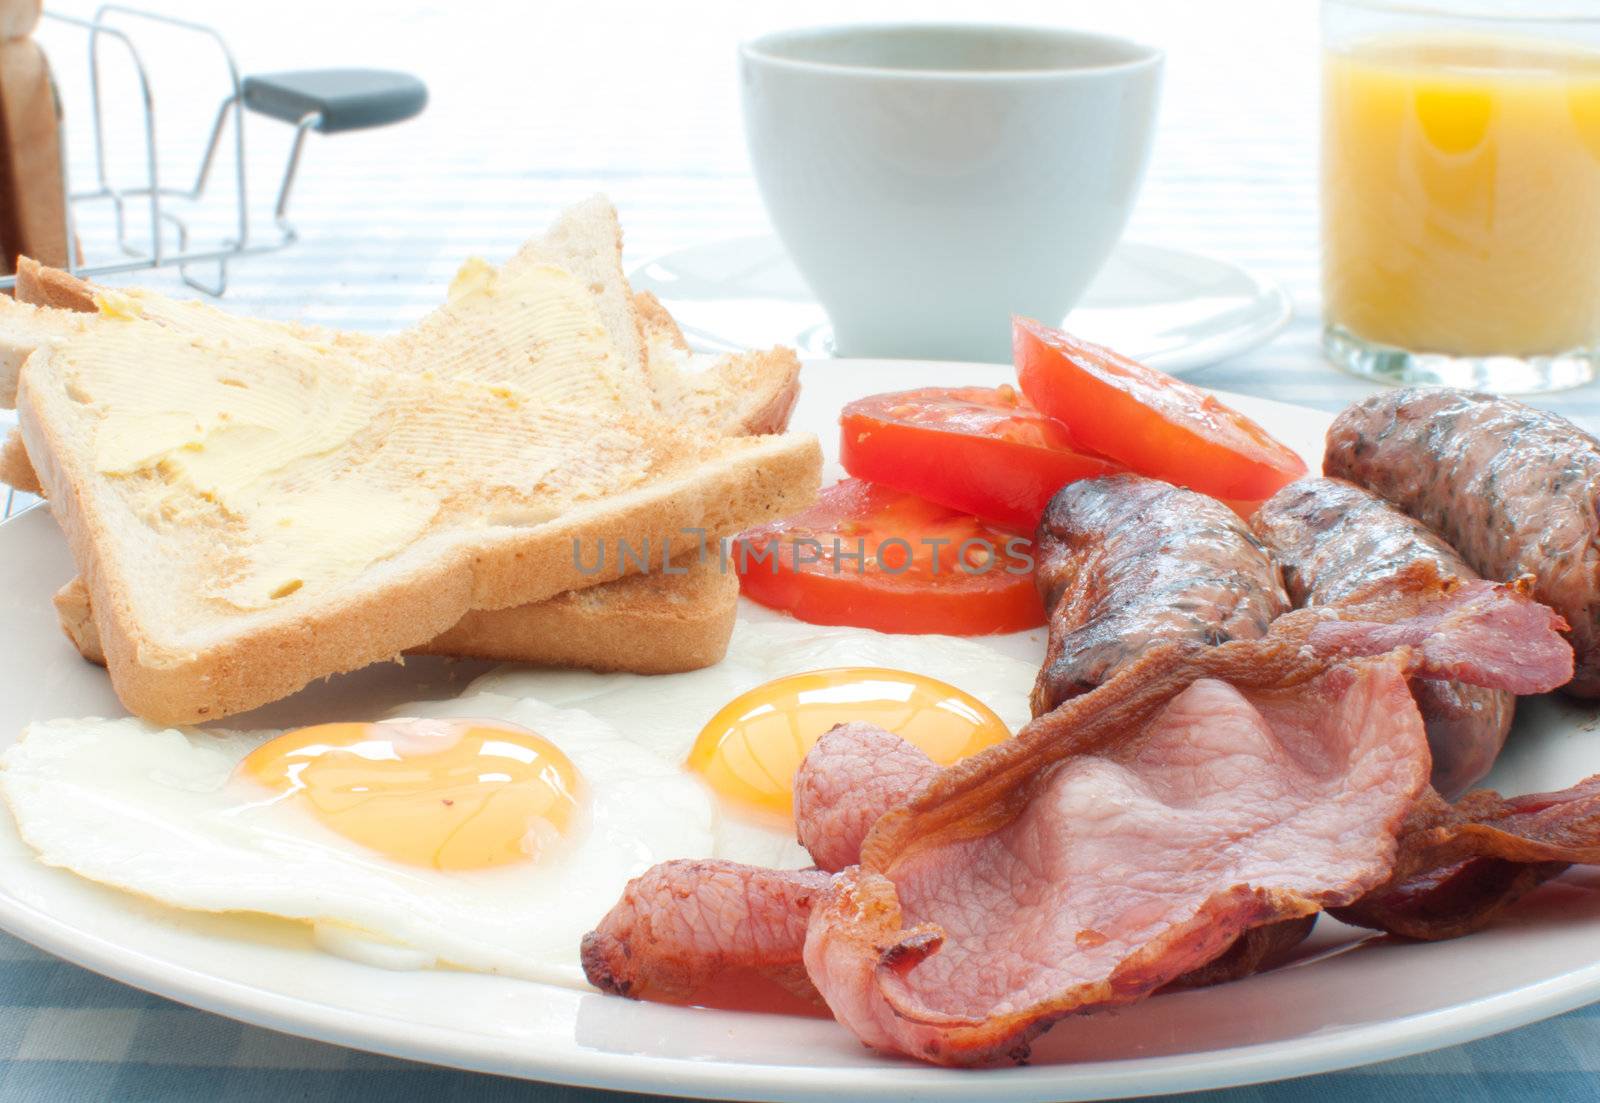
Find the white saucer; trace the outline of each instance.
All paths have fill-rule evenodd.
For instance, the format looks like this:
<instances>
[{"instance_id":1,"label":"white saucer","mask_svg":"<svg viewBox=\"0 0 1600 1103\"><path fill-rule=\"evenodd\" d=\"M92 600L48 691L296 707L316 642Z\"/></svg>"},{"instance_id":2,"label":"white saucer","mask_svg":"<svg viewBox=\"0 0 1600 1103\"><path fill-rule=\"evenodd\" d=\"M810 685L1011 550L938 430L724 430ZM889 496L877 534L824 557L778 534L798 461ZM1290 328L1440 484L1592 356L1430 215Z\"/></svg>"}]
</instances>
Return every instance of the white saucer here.
<instances>
[{"instance_id":1,"label":"white saucer","mask_svg":"<svg viewBox=\"0 0 1600 1103\"><path fill-rule=\"evenodd\" d=\"M1280 331L1292 316L1289 298L1281 287L1220 259L1152 245L1121 242L1065 324L1074 333L1172 373L1198 368L1254 348ZM671 253L640 266L629 276L636 289L652 291L670 310L693 345L702 351L722 351L779 344L793 345L804 357L834 356L827 317L776 238L763 236L718 241Z\"/></svg>"}]
</instances>

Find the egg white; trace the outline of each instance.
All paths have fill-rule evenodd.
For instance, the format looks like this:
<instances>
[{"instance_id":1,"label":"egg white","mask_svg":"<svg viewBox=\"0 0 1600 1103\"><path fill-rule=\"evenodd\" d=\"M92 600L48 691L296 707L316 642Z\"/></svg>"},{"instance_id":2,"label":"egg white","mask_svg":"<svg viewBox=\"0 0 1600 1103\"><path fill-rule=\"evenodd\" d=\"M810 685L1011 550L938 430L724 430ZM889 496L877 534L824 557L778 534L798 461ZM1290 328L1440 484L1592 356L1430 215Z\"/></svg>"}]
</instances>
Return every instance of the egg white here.
<instances>
[{"instance_id":1,"label":"egg white","mask_svg":"<svg viewBox=\"0 0 1600 1103\"><path fill-rule=\"evenodd\" d=\"M730 700L775 678L819 669L850 666L891 668L938 679L972 694L995 712L1013 733L1030 720L1029 699L1038 664L1003 654L987 644L972 639L937 635L892 635L859 628L815 626L789 619L751 619L745 614L736 625L725 659L711 668L679 674L655 675L531 669L507 665L473 681L468 692L490 692L585 711L612 726L622 737L653 752L662 762L682 767L704 725ZM792 832L757 823L719 806L712 856L773 868L803 868L813 863Z\"/></svg>"},{"instance_id":2,"label":"egg white","mask_svg":"<svg viewBox=\"0 0 1600 1103\"><path fill-rule=\"evenodd\" d=\"M137 720L60 720L34 724L0 759L0 793L12 809L21 835L46 864L177 907L211 912L253 912L314 923L319 946L378 964L410 968L434 963L576 986L584 983L577 956L581 937L618 899L627 881L658 861L707 855L713 848L713 808L704 786L591 715L535 701L471 691L459 699L401 707L394 714L503 719L537 731L565 752L583 776L585 796L580 817L560 843L530 862L469 871L441 871L398 863L348 840L317 821L297 800L274 801L269 790L231 776L242 758L275 732L227 732L162 729Z\"/></svg>"},{"instance_id":3,"label":"egg white","mask_svg":"<svg viewBox=\"0 0 1600 1103\"><path fill-rule=\"evenodd\" d=\"M390 969L443 965L577 986L584 983L577 955L581 938L618 899L628 880L661 860L715 856L780 869L812 864L791 830L753 821L722 805L684 763L704 724L733 698L775 678L830 667L887 667L938 678L982 699L1013 731L1026 722L1035 666L969 639L939 636L893 636L866 630L740 618L724 661L707 669L664 677L503 667L475 681L461 698L400 706L391 715L499 719L534 730L564 751L584 778L583 812L559 845L530 863L469 871L439 871L398 863L337 834L295 800L274 800L272 792L232 776L243 757L278 732L162 729L135 719L37 722L0 757L0 796L10 805L21 835L43 862L174 907L207 912L251 912L312 923L319 948Z\"/></svg>"}]
</instances>

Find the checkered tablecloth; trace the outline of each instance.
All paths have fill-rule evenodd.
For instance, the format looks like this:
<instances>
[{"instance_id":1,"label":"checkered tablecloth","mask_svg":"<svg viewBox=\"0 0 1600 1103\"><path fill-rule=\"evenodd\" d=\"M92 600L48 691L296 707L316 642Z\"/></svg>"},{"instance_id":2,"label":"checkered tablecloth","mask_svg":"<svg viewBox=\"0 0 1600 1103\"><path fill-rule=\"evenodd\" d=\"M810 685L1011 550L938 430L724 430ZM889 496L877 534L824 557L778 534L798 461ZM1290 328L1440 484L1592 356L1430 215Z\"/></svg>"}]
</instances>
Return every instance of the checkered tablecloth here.
<instances>
[{"instance_id":1,"label":"checkered tablecloth","mask_svg":"<svg viewBox=\"0 0 1600 1103\"><path fill-rule=\"evenodd\" d=\"M622 211L630 262L717 238L762 233L766 226L741 148L732 49L738 37L785 22L898 17L964 17L958 0L927 0L911 5L815 0L801 10L777 0L723 0L692 6L601 0L564 6L478 3L427 10L379 0L278 0L270 5L222 6L195 0L148 0L151 7L218 23L247 71L359 63L409 69L428 79L434 98L426 116L401 128L312 141L294 210L304 240L288 253L239 264L226 301L232 309L356 328L395 327L427 310L465 254L506 255L564 204L598 190L610 193ZM1330 369L1317 354L1314 5L1310 2L1143 0L1110 14L1095 0L989 0L986 18L1092 26L1151 40L1169 49L1167 91L1154 160L1129 237L1225 256L1284 283L1295 299L1297 320L1272 344L1191 375L1198 383L1333 410L1371 389ZM101 978L0 934L0 1099L369 1100L401 1098L572 1101L623 1097L431 1068L293 1038L186 1008ZM1208 1101L1600 1099L1600 1008L1591 1008L1476 1043L1358 1070L1192 1098ZM176 163L190 154L209 120L215 84L179 51L158 74L157 102L178 120L164 126ZM254 195L270 198L288 135L265 122L251 131ZM73 119L82 73L70 35L50 38ZM1600 426L1600 386L1552 398L1544 404ZM70 134L81 167L87 126ZM172 289L171 277L148 275L142 281ZM90 5L61 0L61 10L84 12Z\"/></svg>"},{"instance_id":2,"label":"checkered tablecloth","mask_svg":"<svg viewBox=\"0 0 1600 1103\"><path fill-rule=\"evenodd\" d=\"M520 1101L527 1103L629 1103L644 1097L524 1082L415 1064L282 1035L190 1009L107 980L0 935L0 1100L165 1100L204 1103L427 1100ZM1460 1103L1589 1103L1595 1099L1600 1071L1600 1007L1591 1007L1535 1026L1436 1053L1304 1079L1180 1097L1190 1103L1410 1103L1420 1100Z\"/></svg>"}]
</instances>

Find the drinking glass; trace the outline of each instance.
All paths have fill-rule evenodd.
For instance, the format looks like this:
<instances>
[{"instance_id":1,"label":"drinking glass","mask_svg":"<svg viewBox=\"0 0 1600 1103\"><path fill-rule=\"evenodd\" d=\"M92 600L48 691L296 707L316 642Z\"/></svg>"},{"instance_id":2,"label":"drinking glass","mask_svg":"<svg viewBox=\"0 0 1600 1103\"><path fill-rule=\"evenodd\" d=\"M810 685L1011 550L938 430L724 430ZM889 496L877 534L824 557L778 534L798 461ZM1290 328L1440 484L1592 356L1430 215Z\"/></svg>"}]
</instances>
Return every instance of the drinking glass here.
<instances>
[{"instance_id":1,"label":"drinking glass","mask_svg":"<svg viewBox=\"0 0 1600 1103\"><path fill-rule=\"evenodd\" d=\"M1593 380L1600 355L1600 5L1591 0L1323 0L1322 260L1325 352L1340 368L1389 382L1455 385L1505 393L1534 393L1576 386Z\"/></svg>"}]
</instances>

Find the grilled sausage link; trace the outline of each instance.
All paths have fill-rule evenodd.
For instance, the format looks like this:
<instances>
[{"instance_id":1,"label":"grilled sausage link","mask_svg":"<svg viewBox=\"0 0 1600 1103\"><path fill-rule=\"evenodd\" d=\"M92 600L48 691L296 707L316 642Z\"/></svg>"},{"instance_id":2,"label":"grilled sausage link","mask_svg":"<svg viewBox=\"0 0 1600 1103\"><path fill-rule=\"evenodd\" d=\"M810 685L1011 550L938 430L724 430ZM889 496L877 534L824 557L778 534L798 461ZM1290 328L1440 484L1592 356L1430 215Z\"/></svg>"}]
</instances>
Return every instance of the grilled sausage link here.
<instances>
[{"instance_id":1,"label":"grilled sausage link","mask_svg":"<svg viewBox=\"0 0 1600 1103\"><path fill-rule=\"evenodd\" d=\"M1286 486L1261 506L1250 524L1281 566L1288 596L1297 608L1338 603L1370 591L1415 561L1430 561L1444 578L1475 579L1479 577L1442 538L1375 495L1342 479L1306 478ZM1514 716L1515 696L1507 692L1451 682L1414 679L1410 687L1423 717L1433 759L1432 784L1445 797L1454 798L1487 773L1502 748Z\"/></svg>"},{"instance_id":2,"label":"grilled sausage link","mask_svg":"<svg viewBox=\"0 0 1600 1103\"><path fill-rule=\"evenodd\" d=\"M1034 715L1042 715L1066 700L1094 688L1153 644L1187 640L1210 645L1263 636L1272 620L1290 607L1276 565L1234 511L1213 498L1133 474L1070 483L1052 498L1038 527L1036 580L1048 611L1049 644L1031 700Z\"/></svg>"},{"instance_id":3,"label":"grilled sausage link","mask_svg":"<svg viewBox=\"0 0 1600 1103\"><path fill-rule=\"evenodd\" d=\"M1576 673L1566 691L1581 697L1600 697L1600 441L1567 420L1511 400L1464 391L1407 389L1383 393L1353 405L1338 416L1328 433L1324 472L1356 483L1381 496L1443 537L1479 575L1497 581L1534 574L1533 596L1562 615L1572 627L1569 639L1576 653Z\"/></svg>"}]
</instances>

